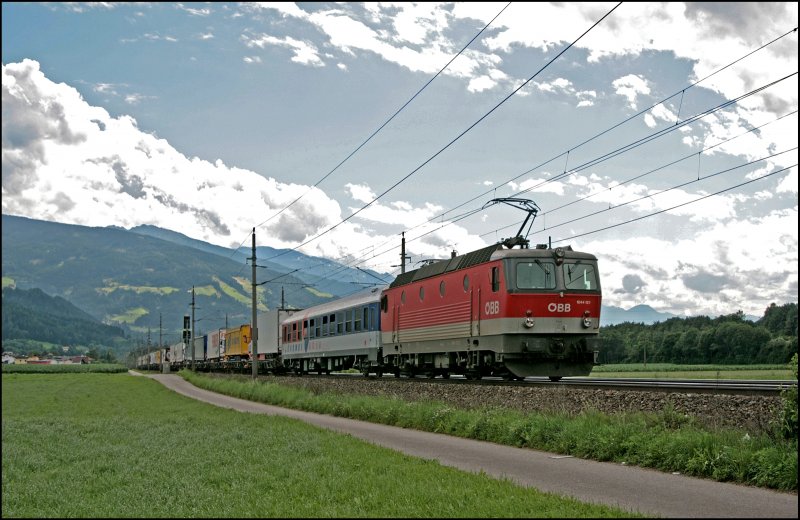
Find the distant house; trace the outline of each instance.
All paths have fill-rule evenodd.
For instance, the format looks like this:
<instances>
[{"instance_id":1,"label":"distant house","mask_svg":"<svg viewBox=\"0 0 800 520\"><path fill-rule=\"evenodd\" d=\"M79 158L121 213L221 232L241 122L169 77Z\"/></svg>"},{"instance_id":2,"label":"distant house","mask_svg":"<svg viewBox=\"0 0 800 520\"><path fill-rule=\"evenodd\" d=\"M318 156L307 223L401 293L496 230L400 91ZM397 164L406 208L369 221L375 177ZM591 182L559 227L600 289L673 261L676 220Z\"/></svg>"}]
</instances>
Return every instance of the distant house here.
<instances>
[{"instance_id":1,"label":"distant house","mask_svg":"<svg viewBox=\"0 0 800 520\"><path fill-rule=\"evenodd\" d=\"M15 364L16 362L16 357L13 353L9 352L4 352L2 355L2 364Z\"/></svg>"}]
</instances>

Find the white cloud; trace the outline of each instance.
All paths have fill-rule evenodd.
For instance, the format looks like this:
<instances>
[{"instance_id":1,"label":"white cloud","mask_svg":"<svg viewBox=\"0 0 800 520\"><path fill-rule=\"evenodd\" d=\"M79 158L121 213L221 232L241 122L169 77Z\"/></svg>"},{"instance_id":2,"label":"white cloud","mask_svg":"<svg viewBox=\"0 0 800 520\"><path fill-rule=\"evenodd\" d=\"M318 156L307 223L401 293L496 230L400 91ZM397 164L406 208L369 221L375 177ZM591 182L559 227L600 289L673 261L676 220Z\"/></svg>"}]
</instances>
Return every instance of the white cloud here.
<instances>
[{"instance_id":1,"label":"white cloud","mask_svg":"<svg viewBox=\"0 0 800 520\"><path fill-rule=\"evenodd\" d=\"M286 184L237 167L184 156L164 140L139 130L133 117L111 117L104 109L88 105L74 88L47 80L35 60L3 65L2 213L90 226L116 225L128 228L146 223L178 231L191 237L227 247L237 247L260 219L267 233L258 233L259 239L276 248L294 247L340 222L344 216L338 203L319 189L296 184ZM308 254L341 259L352 258L363 244L393 238L347 221L301 249ZM442 209L430 202L418 207L402 201L371 206L359 214L359 221L395 225L422 224ZM418 250L443 255L451 244L429 238L420 240ZM369 186L348 184L347 189L360 203L375 197ZM468 242L483 242L458 226L450 226L446 233ZM426 231L439 223L419 228ZM385 262L385 258L375 257L374 262Z\"/></svg>"},{"instance_id":2,"label":"white cloud","mask_svg":"<svg viewBox=\"0 0 800 520\"><path fill-rule=\"evenodd\" d=\"M730 314L741 308L746 314L761 315L769 304L796 300L797 269L787 270L787 266L797 265L797 236L795 231L798 215L796 211L776 212L758 220L718 222L702 231L696 239L671 241L648 237L612 238L608 236L597 237L581 244L580 249L592 251L598 256L604 285L604 303L627 308L644 302L660 310L682 315L710 315ZM645 282L638 293L625 293L617 289L624 287L623 278L630 273L636 273ZM778 283L761 283L768 278Z\"/></svg>"},{"instance_id":3,"label":"white cloud","mask_svg":"<svg viewBox=\"0 0 800 520\"><path fill-rule=\"evenodd\" d=\"M257 47L263 49L269 46L274 46L286 48L292 50L294 54L291 61L305 65L311 65L317 67L321 67L325 65L319 56L318 51L314 45L308 42L297 40L291 37L281 38L274 37L266 34L261 34L260 36L250 37L243 35L242 39L247 47L252 48Z\"/></svg>"},{"instance_id":4,"label":"white cloud","mask_svg":"<svg viewBox=\"0 0 800 520\"><path fill-rule=\"evenodd\" d=\"M616 93L626 98L630 107L636 110L637 106L636 99L639 95L646 95L650 93L650 89L647 80L637 75L630 74L615 80L612 83Z\"/></svg>"}]
</instances>

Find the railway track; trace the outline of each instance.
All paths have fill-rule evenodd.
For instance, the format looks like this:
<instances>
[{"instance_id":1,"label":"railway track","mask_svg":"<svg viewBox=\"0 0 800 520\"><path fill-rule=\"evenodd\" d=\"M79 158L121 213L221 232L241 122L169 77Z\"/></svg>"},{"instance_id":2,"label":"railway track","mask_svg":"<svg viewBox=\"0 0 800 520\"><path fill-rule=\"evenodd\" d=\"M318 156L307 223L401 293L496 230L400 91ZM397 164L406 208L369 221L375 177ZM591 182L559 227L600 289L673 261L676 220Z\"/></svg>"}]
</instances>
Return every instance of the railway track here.
<instances>
[{"instance_id":1,"label":"railway track","mask_svg":"<svg viewBox=\"0 0 800 520\"><path fill-rule=\"evenodd\" d=\"M672 393L691 393L737 395L779 396L783 390L797 386L797 381L785 380L700 379L671 379L625 378L573 377L566 377L558 381L551 381L547 378L530 377L520 381L506 381L501 378L487 377L480 380L468 380L461 376L452 376L447 379L418 376L414 378L383 376L385 379L410 383L425 381L438 384L467 385L483 385L533 387L566 387L578 389L600 389L642 391ZM325 375L307 374L301 377L344 378L364 378L363 374L335 374ZM368 379L380 380L376 376L372 375Z\"/></svg>"}]
</instances>

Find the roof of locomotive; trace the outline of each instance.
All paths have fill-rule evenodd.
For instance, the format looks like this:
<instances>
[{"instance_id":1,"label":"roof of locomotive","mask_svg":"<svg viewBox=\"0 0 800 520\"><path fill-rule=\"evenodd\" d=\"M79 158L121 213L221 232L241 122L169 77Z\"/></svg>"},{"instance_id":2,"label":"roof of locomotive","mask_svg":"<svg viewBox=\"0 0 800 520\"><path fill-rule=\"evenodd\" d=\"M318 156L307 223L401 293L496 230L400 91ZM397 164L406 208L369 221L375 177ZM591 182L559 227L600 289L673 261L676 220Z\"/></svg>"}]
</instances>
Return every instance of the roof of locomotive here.
<instances>
[{"instance_id":1,"label":"roof of locomotive","mask_svg":"<svg viewBox=\"0 0 800 520\"><path fill-rule=\"evenodd\" d=\"M415 281L432 277L440 274L472 267L493 260L518 257L523 258L533 258L554 257L562 251L565 258L591 260L597 260L594 255L575 251L569 246L553 249L542 245L535 248L513 249L505 249L502 243L497 243L492 245L466 254L431 263L418 269L401 274L388 286L391 288L406 285Z\"/></svg>"}]
</instances>

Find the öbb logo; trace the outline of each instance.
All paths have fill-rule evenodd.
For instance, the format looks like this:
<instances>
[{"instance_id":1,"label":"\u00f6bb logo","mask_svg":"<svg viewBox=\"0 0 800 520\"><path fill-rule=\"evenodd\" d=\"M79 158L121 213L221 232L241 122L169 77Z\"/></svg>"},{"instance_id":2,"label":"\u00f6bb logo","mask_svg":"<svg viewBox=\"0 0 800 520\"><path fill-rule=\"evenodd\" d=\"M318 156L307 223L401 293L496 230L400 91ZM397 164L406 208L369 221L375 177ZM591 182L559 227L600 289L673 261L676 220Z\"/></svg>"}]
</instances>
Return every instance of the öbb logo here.
<instances>
[{"instance_id":1,"label":"\u00f6bb logo","mask_svg":"<svg viewBox=\"0 0 800 520\"><path fill-rule=\"evenodd\" d=\"M563 304L561 303L558 304L554 303L550 303L547 308L549 312L554 313L568 313L571 309L571 305L568 303Z\"/></svg>"},{"instance_id":2,"label":"\u00f6bb logo","mask_svg":"<svg viewBox=\"0 0 800 520\"><path fill-rule=\"evenodd\" d=\"M500 310L500 301L490 301L485 304L485 315L492 315L499 314Z\"/></svg>"}]
</instances>

